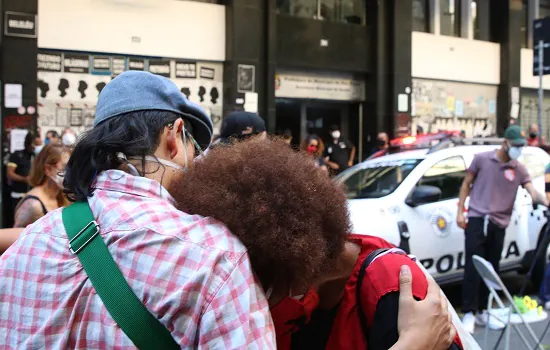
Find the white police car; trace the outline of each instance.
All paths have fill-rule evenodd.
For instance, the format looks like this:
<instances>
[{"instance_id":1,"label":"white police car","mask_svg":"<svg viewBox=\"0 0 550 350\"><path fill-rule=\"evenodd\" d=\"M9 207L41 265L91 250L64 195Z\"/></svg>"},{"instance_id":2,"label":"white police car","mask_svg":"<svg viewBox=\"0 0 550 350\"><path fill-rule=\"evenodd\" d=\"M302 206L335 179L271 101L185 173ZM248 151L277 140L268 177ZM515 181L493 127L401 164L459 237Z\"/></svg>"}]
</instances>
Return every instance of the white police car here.
<instances>
[{"instance_id":1,"label":"white police car","mask_svg":"<svg viewBox=\"0 0 550 350\"><path fill-rule=\"evenodd\" d=\"M464 232L456 224L459 189L466 172L475 154L500 148L502 140L484 141L485 145L460 145L455 142L443 142L431 148L411 150L383 156L365 161L349 169L338 177L335 181L344 184L349 201L349 211L354 233L379 236L417 256L429 272L442 284L462 279L465 259L464 254ZM544 245L545 252L550 238L542 240L546 220L542 206L534 210L529 194L520 187L510 225L507 230L501 263L501 271L512 270L530 265L538 244ZM538 191L544 193L544 168L550 161L550 156L539 148L525 147L520 160L527 168ZM548 252L541 255L533 276L540 278Z\"/></svg>"}]
</instances>

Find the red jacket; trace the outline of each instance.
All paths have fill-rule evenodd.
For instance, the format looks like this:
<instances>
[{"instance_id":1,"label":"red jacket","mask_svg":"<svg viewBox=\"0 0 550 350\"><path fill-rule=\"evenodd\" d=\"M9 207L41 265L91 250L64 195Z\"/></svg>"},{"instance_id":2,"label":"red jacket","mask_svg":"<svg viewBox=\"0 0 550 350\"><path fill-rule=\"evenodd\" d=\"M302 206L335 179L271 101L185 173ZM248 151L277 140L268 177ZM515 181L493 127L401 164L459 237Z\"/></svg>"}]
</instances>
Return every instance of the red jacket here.
<instances>
[{"instance_id":1,"label":"red jacket","mask_svg":"<svg viewBox=\"0 0 550 350\"><path fill-rule=\"evenodd\" d=\"M333 320L325 349L333 350L360 349L367 349L367 340L361 324L356 296L357 292L357 283L359 272L365 260L370 253L381 248L396 248L392 245L379 237L359 235L351 235L349 240L361 246L361 251L351 275L346 285L344 293ZM362 298L361 303L363 314L366 318L368 328L372 327L376 308L381 298L389 293L399 291L399 273L402 265L408 265L411 269L413 277L412 291L415 298L420 300L424 299L427 293L427 280L423 272L412 259L405 255L397 254L388 254L373 261L366 270L361 289ZM289 339L282 340L278 335L278 349L291 349ZM317 328L309 331L314 337L324 331ZM458 335L454 342L462 348ZM392 324L388 324L386 328L394 328Z\"/></svg>"},{"instance_id":2,"label":"red jacket","mask_svg":"<svg viewBox=\"0 0 550 350\"><path fill-rule=\"evenodd\" d=\"M370 253L377 249L384 248L391 248L395 247L381 238L370 236L352 235L350 240L362 247L361 251L351 275L346 285L344 295L340 304L326 349L367 349L367 341L361 326L356 301L356 287L359 271L364 261ZM362 300L363 312L367 317L367 326L371 326L374 315L373 310L381 297L387 293L399 290L399 272L403 264L411 267L413 278L412 290L415 297L419 299L424 299L427 293L427 281L422 271L409 257L400 255L392 255L391 264L387 264L387 260L375 260L367 270L361 288L364 299Z\"/></svg>"}]
</instances>

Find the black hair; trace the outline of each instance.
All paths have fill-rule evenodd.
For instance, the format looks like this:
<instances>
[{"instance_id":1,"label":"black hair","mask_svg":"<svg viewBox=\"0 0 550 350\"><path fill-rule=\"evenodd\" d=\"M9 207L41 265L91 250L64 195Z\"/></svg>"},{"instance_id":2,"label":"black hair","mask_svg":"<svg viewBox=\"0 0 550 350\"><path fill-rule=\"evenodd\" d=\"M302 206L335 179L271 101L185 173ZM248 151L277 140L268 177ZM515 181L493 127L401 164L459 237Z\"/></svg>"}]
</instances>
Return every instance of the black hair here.
<instances>
[{"instance_id":1,"label":"black hair","mask_svg":"<svg viewBox=\"0 0 550 350\"><path fill-rule=\"evenodd\" d=\"M290 129L285 129L282 134L283 138L291 138L293 137L292 132Z\"/></svg>"},{"instance_id":2,"label":"black hair","mask_svg":"<svg viewBox=\"0 0 550 350\"><path fill-rule=\"evenodd\" d=\"M59 133L55 130L51 129L53 130L48 130L46 134L47 136L47 134L51 134L51 137L58 138L60 137Z\"/></svg>"},{"instance_id":3,"label":"black hair","mask_svg":"<svg viewBox=\"0 0 550 350\"><path fill-rule=\"evenodd\" d=\"M29 131L25 137L24 144L26 152L27 151L31 148L36 137L36 135L33 131Z\"/></svg>"},{"instance_id":4,"label":"black hair","mask_svg":"<svg viewBox=\"0 0 550 350\"><path fill-rule=\"evenodd\" d=\"M161 133L165 127L182 117L175 113L167 111L149 110L126 113L112 118L101 123L84 134L79 140L74 149L66 167L64 183L65 191L71 201L83 201L93 194L94 189L92 185L96 177L100 172L111 169L118 169L125 165L125 161L118 157L118 152L122 153L128 157L136 157L141 158L142 163L145 163L145 157L153 154L159 144Z\"/></svg>"}]
</instances>

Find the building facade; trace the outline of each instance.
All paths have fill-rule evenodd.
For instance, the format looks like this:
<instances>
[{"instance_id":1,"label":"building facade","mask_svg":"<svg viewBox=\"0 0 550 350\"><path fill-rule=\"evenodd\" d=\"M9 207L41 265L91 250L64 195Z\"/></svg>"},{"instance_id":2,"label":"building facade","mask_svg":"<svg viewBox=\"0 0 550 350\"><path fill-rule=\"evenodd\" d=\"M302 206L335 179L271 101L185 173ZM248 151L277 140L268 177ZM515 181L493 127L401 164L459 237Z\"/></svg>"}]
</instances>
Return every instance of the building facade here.
<instances>
[{"instance_id":1,"label":"building facade","mask_svg":"<svg viewBox=\"0 0 550 350\"><path fill-rule=\"evenodd\" d=\"M501 134L511 120L525 126L536 121L538 79L532 75L533 52L532 27L534 19L550 15L550 0L201 0L5 0L1 3L3 31L0 43L0 76L4 100L2 107L2 159L21 143L11 130L39 127L43 136L49 130L62 131L66 126L82 132L91 126L99 91L115 76L125 70L143 70L166 76L173 80L190 99L202 105L211 115L217 130L227 112L242 109L259 113L265 119L271 134L290 130L296 143L313 132L327 139L329 125L338 124L344 135L358 147L357 160L363 160L370 154L376 134L382 130L393 136L445 130L460 130L471 136ZM549 140L550 99L548 95L544 105L544 133ZM544 87L550 89L550 78L545 78Z\"/></svg>"}]
</instances>

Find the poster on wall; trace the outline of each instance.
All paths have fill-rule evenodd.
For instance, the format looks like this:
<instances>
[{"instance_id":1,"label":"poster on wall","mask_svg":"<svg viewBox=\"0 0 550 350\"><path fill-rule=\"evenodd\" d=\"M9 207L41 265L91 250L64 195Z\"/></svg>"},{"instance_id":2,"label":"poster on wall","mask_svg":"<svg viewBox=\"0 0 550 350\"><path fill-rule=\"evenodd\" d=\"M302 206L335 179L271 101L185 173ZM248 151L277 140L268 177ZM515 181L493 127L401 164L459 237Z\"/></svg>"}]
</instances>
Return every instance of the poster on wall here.
<instances>
[{"instance_id":1,"label":"poster on wall","mask_svg":"<svg viewBox=\"0 0 550 350\"><path fill-rule=\"evenodd\" d=\"M61 72L62 68L62 53L54 53L42 52L37 55L37 67L38 71Z\"/></svg>"},{"instance_id":2,"label":"poster on wall","mask_svg":"<svg viewBox=\"0 0 550 350\"><path fill-rule=\"evenodd\" d=\"M154 74L155 74L169 78L171 77L171 65L169 60L149 60L148 71Z\"/></svg>"},{"instance_id":3,"label":"poster on wall","mask_svg":"<svg viewBox=\"0 0 550 350\"><path fill-rule=\"evenodd\" d=\"M133 58L129 58L128 61L128 70L133 70L144 71L146 67L146 61L145 59Z\"/></svg>"},{"instance_id":4,"label":"poster on wall","mask_svg":"<svg viewBox=\"0 0 550 350\"><path fill-rule=\"evenodd\" d=\"M255 90L255 66L251 65L247 65L239 64L238 66L237 81L237 88L239 93L254 92Z\"/></svg>"},{"instance_id":5,"label":"poster on wall","mask_svg":"<svg viewBox=\"0 0 550 350\"><path fill-rule=\"evenodd\" d=\"M176 68L176 78L191 78L193 79L197 77L196 68L196 63L176 60L175 64Z\"/></svg>"},{"instance_id":6,"label":"poster on wall","mask_svg":"<svg viewBox=\"0 0 550 350\"><path fill-rule=\"evenodd\" d=\"M50 130L55 130L62 133L65 128L71 128L78 134L92 127L98 97L103 88L115 77L125 71L132 69L147 70L153 73L170 78L188 99L200 105L212 118L214 125L215 132L219 133L223 106L223 63L212 63L192 62L180 60L135 58L131 57L103 55L90 55L84 54L40 51L38 55L38 123L43 134Z\"/></svg>"},{"instance_id":7,"label":"poster on wall","mask_svg":"<svg viewBox=\"0 0 550 350\"><path fill-rule=\"evenodd\" d=\"M92 56L92 74L107 75L111 75L111 58L108 56Z\"/></svg>"},{"instance_id":8,"label":"poster on wall","mask_svg":"<svg viewBox=\"0 0 550 350\"><path fill-rule=\"evenodd\" d=\"M123 57L113 57L112 60L112 72L113 76L119 75L120 74L127 70L127 59Z\"/></svg>"},{"instance_id":9,"label":"poster on wall","mask_svg":"<svg viewBox=\"0 0 550 350\"><path fill-rule=\"evenodd\" d=\"M89 55L71 54L65 54L64 57L63 64L64 72L71 73L80 73L89 74Z\"/></svg>"},{"instance_id":10,"label":"poster on wall","mask_svg":"<svg viewBox=\"0 0 550 350\"><path fill-rule=\"evenodd\" d=\"M419 79L413 79L412 99L413 107L411 133L414 135L418 133L428 133L442 131L460 131L465 133L467 137L485 137L494 135L496 131L496 114L492 105L496 99L497 91L497 86Z\"/></svg>"}]
</instances>

